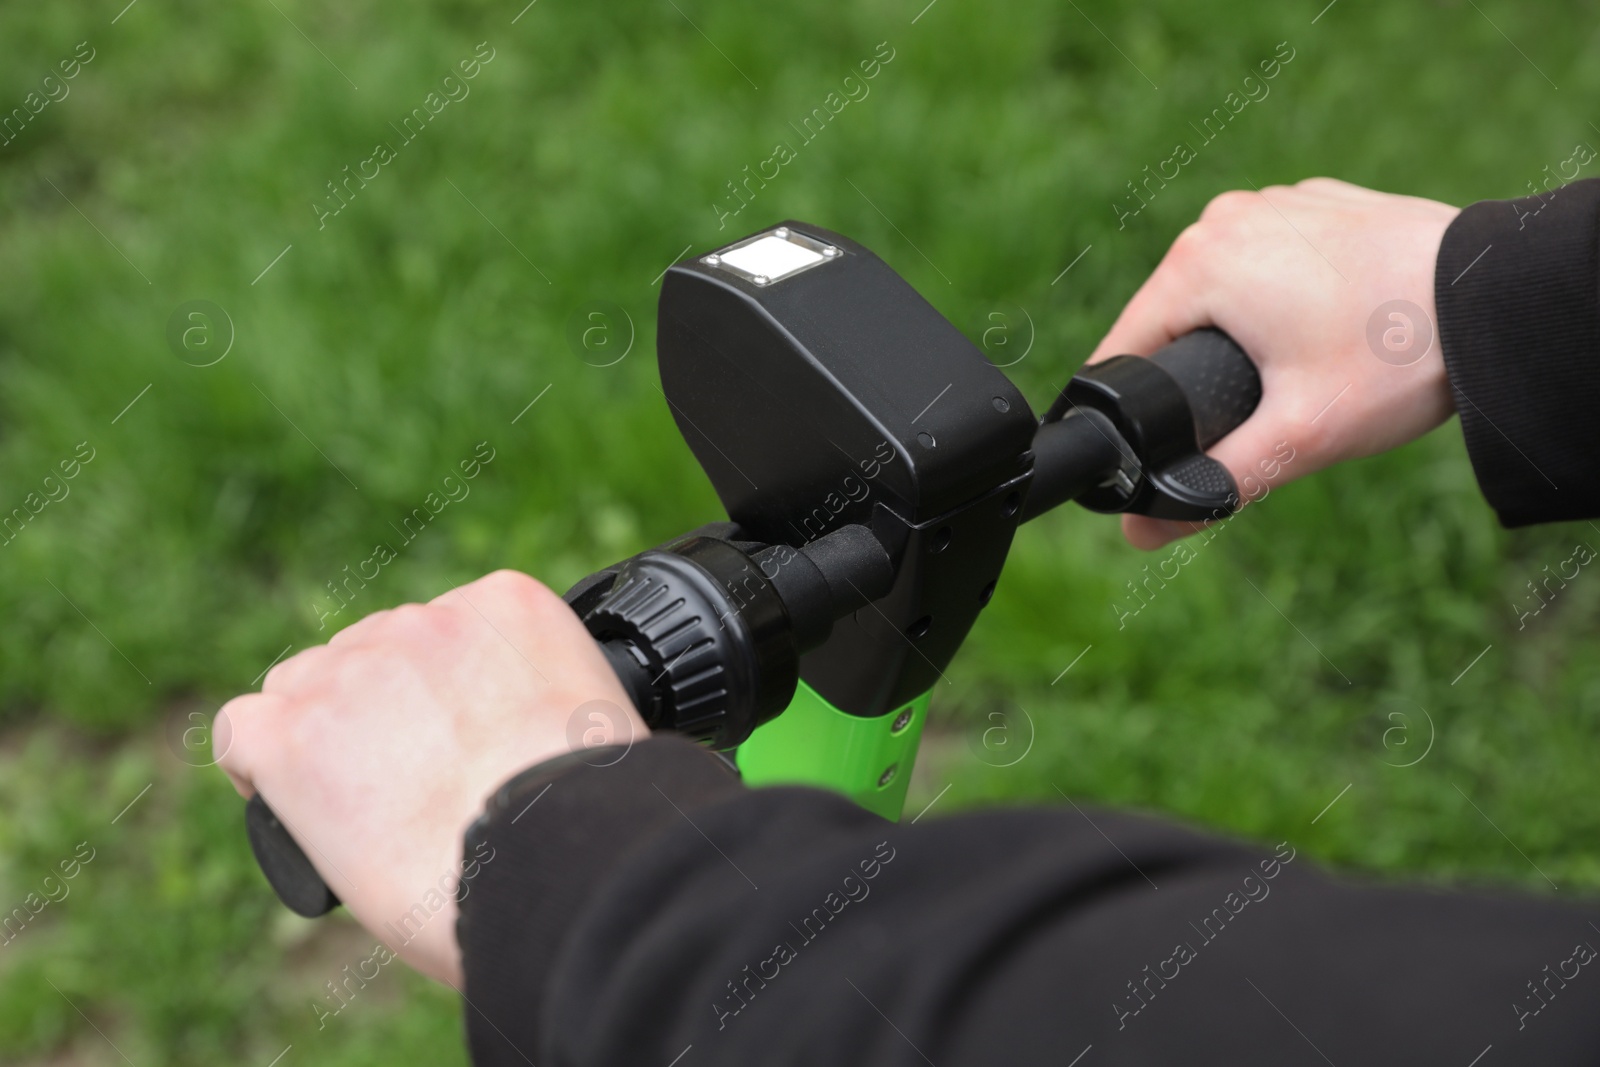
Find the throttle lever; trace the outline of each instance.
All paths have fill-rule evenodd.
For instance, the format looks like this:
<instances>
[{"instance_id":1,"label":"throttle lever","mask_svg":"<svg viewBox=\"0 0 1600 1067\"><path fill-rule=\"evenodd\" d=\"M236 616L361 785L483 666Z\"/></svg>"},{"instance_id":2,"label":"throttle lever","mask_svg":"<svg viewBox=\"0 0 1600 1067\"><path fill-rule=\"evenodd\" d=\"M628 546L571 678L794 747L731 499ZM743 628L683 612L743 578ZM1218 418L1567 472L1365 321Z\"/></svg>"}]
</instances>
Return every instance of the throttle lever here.
<instances>
[{"instance_id":1,"label":"throttle lever","mask_svg":"<svg viewBox=\"0 0 1600 1067\"><path fill-rule=\"evenodd\" d=\"M1045 425L1086 409L1102 416L1115 428L1122 462L1103 483L1077 496L1078 503L1098 512L1130 512L1166 519L1196 521L1225 517L1240 506L1238 490L1230 471L1204 452L1253 413L1261 397L1261 379L1252 361L1225 332L1207 327L1182 336L1149 357L1119 356L1084 368L1068 384L1044 420Z\"/></svg>"}]
</instances>

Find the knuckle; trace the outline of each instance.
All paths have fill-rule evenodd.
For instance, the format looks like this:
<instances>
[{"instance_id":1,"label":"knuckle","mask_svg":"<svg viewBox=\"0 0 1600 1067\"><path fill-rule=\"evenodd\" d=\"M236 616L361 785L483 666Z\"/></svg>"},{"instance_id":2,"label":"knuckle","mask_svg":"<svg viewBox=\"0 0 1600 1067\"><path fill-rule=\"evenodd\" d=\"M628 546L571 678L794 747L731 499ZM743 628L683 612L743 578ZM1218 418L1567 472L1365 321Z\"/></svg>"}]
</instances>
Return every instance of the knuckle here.
<instances>
[{"instance_id":1,"label":"knuckle","mask_svg":"<svg viewBox=\"0 0 1600 1067\"><path fill-rule=\"evenodd\" d=\"M506 567L492 572L479 581L487 588L506 593L525 593L531 588L541 586L536 580L521 572Z\"/></svg>"},{"instance_id":2,"label":"knuckle","mask_svg":"<svg viewBox=\"0 0 1600 1067\"><path fill-rule=\"evenodd\" d=\"M332 652L327 645L320 645L302 651L271 668L264 679L261 693L281 692L301 682L314 674L318 666L323 663Z\"/></svg>"},{"instance_id":3,"label":"knuckle","mask_svg":"<svg viewBox=\"0 0 1600 1067\"><path fill-rule=\"evenodd\" d=\"M413 601L395 606L387 612L388 620L392 623L405 623L418 621L426 617L429 613L425 605Z\"/></svg>"},{"instance_id":4,"label":"knuckle","mask_svg":"<svg viewBox=\"0 0 1600 1067\"><path fill-rule=\"evenodd\" d=\"M370 633L382 623L390 614L390 610L386 609L372 613L340 630L330 637L328 643L330 647L342 647L363 636Z\"/></svg>"},{"instance_id":5,"label":"knuckle","mask_svg":"<svg viewBox=\"0 0 1600 1067\"><path fill-rule=\"evenodd\" d=\"M389 610L381 624L382 631L394 634L403 635L431 628L439 613L425 605L414 603L408 603Z\"/></svg>"},{"instance_id":6,"label":"knuckle","mask_svg":"<svg viewBox=\"0 0 1600 1067\"><path fill-rule=\"evenodd\" d=\"M552 600L559 600L558 596L545 584L526 574L512 569L500 569L486 576L479 582L487 592L516 604L536 609L547 608Z\"/></svg>"},{"instance_id":7,"label":"knuckle","mask_svg":"<svg viewBox=\"0 0 1600 1067\"><path fill-rule=\"evenodd\" d=\"M371 640L351 652L397 651L405 658L424 650L438 648L459 638L468 626L468 620L477 614L471 603L459 597L451 597L437 603L408 603L390 610L380 627L374 630Z\"/></svg>"},{"instance_id":8,"label":"knuckle","mask_svg":"<svg viewBox=\"0 0 1600 1067\"><path fill-rule=\"evenodd\" d=\"M1214 226L1203 219L1186 227L1176 238L1168 254L1168 259L1175 268L1182 269L1191 266L1195 260L1207 258L1214 239Z\"/></svg>"},{"instance_id":9,"label":"knuckle","mask_svg":"<svg viewBox=\"0 0 1600 1067\"><path fill-rule=\"evenodd\" d=\"M1231 190L1222 193L1211 199L1203 210L1201 216L1202 221L1213 221L1236 218L1254 206L1255 194L1245 190Z\"/></svg>"},{"instance_id":10,"label":"knuckle","mask_svg":"<svg viewBox=\"0 0 1600 1067\"><path fill-rule=\"evenodd\" d=\"M1336 189L1346 188L1346 183L1326 176L1313 176L1301 180L1293 187L1313 190Z\"/></svg>"}]
</instances>

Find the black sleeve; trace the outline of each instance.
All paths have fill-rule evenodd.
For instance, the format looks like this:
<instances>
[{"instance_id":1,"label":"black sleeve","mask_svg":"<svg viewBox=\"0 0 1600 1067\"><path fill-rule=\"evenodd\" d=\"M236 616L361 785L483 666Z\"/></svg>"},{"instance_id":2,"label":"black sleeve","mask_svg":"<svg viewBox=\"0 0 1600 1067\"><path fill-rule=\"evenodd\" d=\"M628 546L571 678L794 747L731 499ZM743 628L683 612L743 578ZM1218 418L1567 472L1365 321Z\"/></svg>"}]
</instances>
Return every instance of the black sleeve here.
<instances>
[{"instance_id":1,"label":"black sleeve","mask_svg":"<svg viewBox=\"0 0 1600 1067\"><path fill-rule=\"evenodd\" d=\"M795 788L744 789L713 754L666 736L639 744L611 766L598 766L622 750L599 750L535 768L504 787L473 834L486 861L461 911L467 1028L476 1065L677 1067L766 1064L893 1067L1048 1064L1065 1067L1129 1064L1592 1064L1600 1050L1600 910L1552 903L1345 884L1320 872L1287 841L1269 850L1220 841L1151 819L1090 809L994 811L895 826L830 793Z\"/></svg>"},{"instance_id":2,"label":"black sleeve","mask_svg":"<svg viewBox=\"0 0 1600 1067\"><path fill-rule=\"evenodd\" d=\"M1600 515L1600 179L1587 179L1534 197L1477 203L1464 210L1447 230L1436 263L1435 294L1442 350L1468 450L1484 494L1507 527Z\"/></svg>"}]
</instances>

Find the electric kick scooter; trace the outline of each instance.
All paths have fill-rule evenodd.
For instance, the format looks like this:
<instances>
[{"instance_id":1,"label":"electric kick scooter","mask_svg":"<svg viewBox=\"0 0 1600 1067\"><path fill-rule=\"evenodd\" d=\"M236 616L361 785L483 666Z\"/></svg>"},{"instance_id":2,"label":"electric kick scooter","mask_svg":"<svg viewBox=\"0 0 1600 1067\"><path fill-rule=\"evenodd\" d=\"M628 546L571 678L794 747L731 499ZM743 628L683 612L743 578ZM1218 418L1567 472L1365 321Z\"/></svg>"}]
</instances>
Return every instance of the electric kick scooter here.
<instances>
[{"instance_id":1,"label":"electric kick scooter","mask_svg":"<svg viewBox=\"0 0 1600 1067\"><path fill-rule=\"evenodd\" d=\"M1257 369L1228 336L1210 328L1187 334L1148 358L1119 356L1079 371L1038 421L1017 388L966 337L870 250L840 235L793 220L668 269L659 299L657 348L662 390L680 431L708 476L729 516L586 577L566 593L651 730L676 730L730 755L747 782L805 784L835 790L890 820L901 813L931 691L995 590L1017 526L1069 500L1095 510L1199 521L1228 516L1240 503L1233 477L1204 451L1248 417L1261 398ZM322 915L340 903L259 793L247 805L247 827L256 859L283 903L304 917Z\"/></svg>"}]
</instances>

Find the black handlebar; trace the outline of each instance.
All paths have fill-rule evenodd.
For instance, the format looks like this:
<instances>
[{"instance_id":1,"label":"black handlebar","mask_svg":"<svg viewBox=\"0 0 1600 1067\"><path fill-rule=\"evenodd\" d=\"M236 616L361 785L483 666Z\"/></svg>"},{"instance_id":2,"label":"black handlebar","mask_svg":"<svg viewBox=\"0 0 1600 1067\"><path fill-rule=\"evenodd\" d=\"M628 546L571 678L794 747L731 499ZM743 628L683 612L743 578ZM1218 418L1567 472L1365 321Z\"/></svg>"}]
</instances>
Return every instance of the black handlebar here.
<instances>
[{"instance_id":1,"label":"black handlebar","mask_svg":"<svg viewBox=\"0 0 1600 1067\"><path fill-rule=\"evenodd\" d=\"M330 911L341 903L324 881L298 843L273 812L260 793L256 793L246 804L246 827L252 850L263 873L282 902L293 912L307 918L316 918Z\"/></svg>"},{"instance_id":2,"label":"black handlebar","mask_svg":"<svg viewBox=\"0 0 1600 1067\"><path fill-rule=\"evenodd\" d=\"M801 548L756 545L726 540L737 532L731 525L704 530L584 580L568 594L649 724L694 733L727 748L784 708L798 679L798 655L825 639L835 620L888 593L896 574L888 553L867 526L845 526ZM1220 518L1238 506L1238 493L1230 473L1204 452L1253 413L1262 393L1257 369L1233 340L1219 330L1203 329L1179 338L1148 358L1119 356L1079 371L1054 404L1035 434L1033 472L1017 522L1026 521L1071 499L1099 511L1128 511L1178 519ZM247 830L259 865L284 904L301 916L318 917L341 903L259 793L246 806ZM694 682L714 660L725 692L698 691ZM669 618L654 606L672 600L638 593L670 591L681 609ZM751 591L751 600L735 599L740 581ZM761 577L753 581L742 576L752 565Z\"/></svg>"},{"instance_id":3,"label":"black handlebar","mask_svg":"<svg viewBox=\"0 0 1600 1067\"><path fill-rule=\"evenodd\" d=\"M1256 366L1230 336L1215 328L1204 328L1181 336L1149 357L1151 362L1161 367L1171 375L1187 399L1194 422L1198 448L1203 451L1209 448L1253 414L1261 398L1261 383Z\"/></svg>"}]
</instances>

